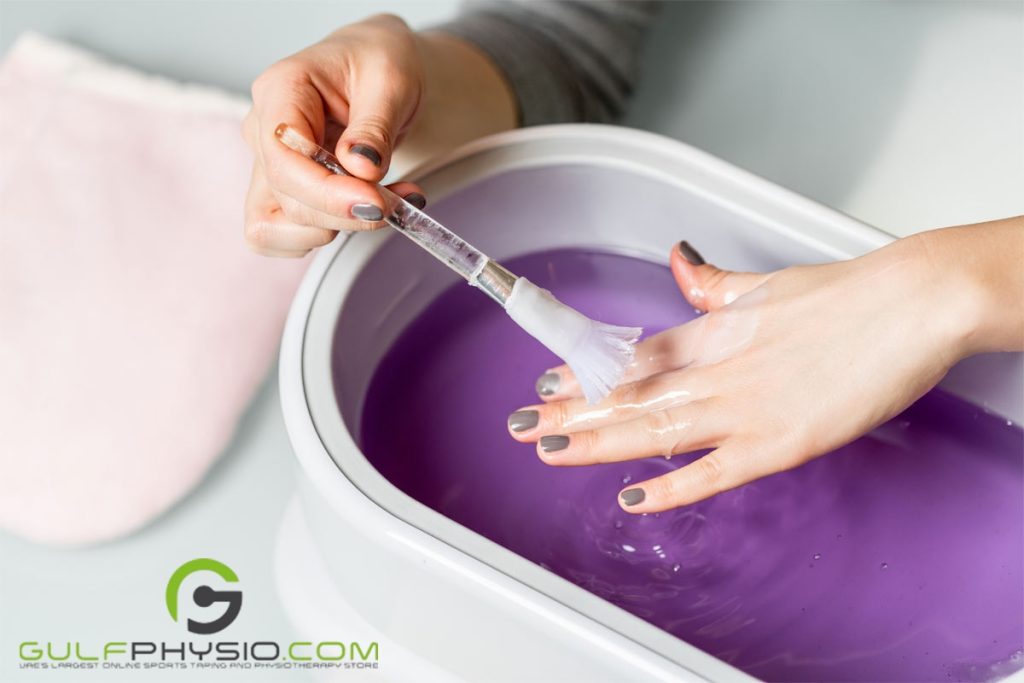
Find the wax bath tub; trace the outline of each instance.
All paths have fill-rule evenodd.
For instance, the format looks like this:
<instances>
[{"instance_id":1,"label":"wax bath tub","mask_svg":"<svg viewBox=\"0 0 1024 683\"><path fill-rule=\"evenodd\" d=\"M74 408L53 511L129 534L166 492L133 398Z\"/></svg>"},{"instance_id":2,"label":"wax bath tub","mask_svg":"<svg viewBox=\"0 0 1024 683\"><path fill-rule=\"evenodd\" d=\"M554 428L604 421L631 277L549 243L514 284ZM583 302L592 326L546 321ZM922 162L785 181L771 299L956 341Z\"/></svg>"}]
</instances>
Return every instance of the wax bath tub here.
<instances>
[{"instance_id":1,"label":"wax bath tub","mask_svg":"<svg viewBox=\"0 0 1024 683\"><path fill-rule=\"evenodd\" d=\"M415 424L397 404L386 430L364 428L369 393L374 426L386 419L390 397L371 387L392 346L411 346L406 331L431 330L413 325L424 310L456 282L454 276L391 230L340 238L318 255L295 300L281 348L281 394L289 434L301 467L300 492L280 531L277 558L280 591L292 618L311 637L381 642L380 669L367 674L375 680L750 681L749 675L638 617L645 610L619 608L586 582L518 554L475 530L501 528L454 514L428 495L431 485L459 470L428 446L413 454L379 452L388 429L399 433ZM607 254L601 268L614 273L621 255L665 264L667 247L684 237L717 263L733 269L764 270L853 256L886 244L891 237L679 143L632 130L597 126L558 126L510 132L469 145L413 174L431 197L431 214L502 262L538 251L580 249ZM1022 421L1020 355L978 357L955 368L942 386L1007 420ZM946 680L998 679L1017 668L1013 641L1001 662L988 651L949 670ZM509 394L521 395L534 376L485 371L476 380L520 382ZM1010 564L1019 573L1019 543L1007 545L1007 556L978 558L979 562ZM886 571L872 555L872 544L861 542L842 551ZM838 556L842 540L832 540L824 552L801 558L810 567ZM423 456L412 479L402 474L401 457ZM593 529L564 529L567 551ZM506 520L516 521L515 501L498 497ZM563 253L553 260L568 269L582 257ZM421 363L430 364L431 339L424 339ZM437 403L446 401L444 382L437 382ZM665 566L686 573L686 561ZM822 630L843 629L841 624L823 623ZM742 548L733 548L734 560L743 562ZM481 463L497 454L481 451ZM453 492L465 482L446 482ZM521 458L535 458L525 446Z\"/></svg>"}]
</instances>

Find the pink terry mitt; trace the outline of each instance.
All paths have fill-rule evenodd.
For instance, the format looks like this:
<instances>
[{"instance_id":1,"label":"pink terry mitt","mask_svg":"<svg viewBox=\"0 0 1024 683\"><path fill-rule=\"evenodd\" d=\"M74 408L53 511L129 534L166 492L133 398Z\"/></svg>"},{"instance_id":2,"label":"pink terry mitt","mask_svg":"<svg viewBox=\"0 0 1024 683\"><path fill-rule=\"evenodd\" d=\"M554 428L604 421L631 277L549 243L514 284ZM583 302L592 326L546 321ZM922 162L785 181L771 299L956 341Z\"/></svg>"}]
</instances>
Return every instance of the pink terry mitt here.
<instances>
[{"instance_id":1,"label":"pink terry mitt","mask_svg":"<svg viewBox=\"0 0 1024 683\"><path fill-rule=\"evenodd\" d=\"M0 527L36 542L80 545L125 535L152 520L195 486L231 438L236 422L271 365L290 300L306 261L271 260L251 254L243 244L241 211L252 160L238 130L247 102L211 89L178 84L107 64L86 52L29 34L17 42L0 68L0 337Z\"/></svg>"}]
</instances>

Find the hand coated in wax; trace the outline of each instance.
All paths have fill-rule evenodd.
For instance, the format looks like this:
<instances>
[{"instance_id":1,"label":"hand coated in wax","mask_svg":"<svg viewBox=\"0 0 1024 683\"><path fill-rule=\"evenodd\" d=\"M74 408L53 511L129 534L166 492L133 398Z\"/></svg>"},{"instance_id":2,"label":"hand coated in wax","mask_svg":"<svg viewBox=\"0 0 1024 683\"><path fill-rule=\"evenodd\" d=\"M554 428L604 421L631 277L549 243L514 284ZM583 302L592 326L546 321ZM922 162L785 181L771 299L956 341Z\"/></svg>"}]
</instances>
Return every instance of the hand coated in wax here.
<instances>
[{"instance_id":1,"label":"hand coated in wax","mask_svg":"<svg viewBox=\"0 0 1024 683\"><path fill-rule=\"evenodd\" d=\"M538 456L549 465L583 465L711 450L691 463L660 477L631 485L619 493L620 506L632 513L654 512L689 504L773 473L789 469L850 442L895 415L934 386L958 360L978 352L1024 349L1024 268L1024 220L1019 218L916 234L860 258L826 265L793 267L769 274L727 272L710 265L689 245L682 242L671 254L671 270L685 298L706 315L640 342L624 383L598 405L587 405L566 366L551 369L538 380L537 390L545 403L521 408L508 419L511 436L522 442L536 442Z\"/></svg>"}]
</instances>

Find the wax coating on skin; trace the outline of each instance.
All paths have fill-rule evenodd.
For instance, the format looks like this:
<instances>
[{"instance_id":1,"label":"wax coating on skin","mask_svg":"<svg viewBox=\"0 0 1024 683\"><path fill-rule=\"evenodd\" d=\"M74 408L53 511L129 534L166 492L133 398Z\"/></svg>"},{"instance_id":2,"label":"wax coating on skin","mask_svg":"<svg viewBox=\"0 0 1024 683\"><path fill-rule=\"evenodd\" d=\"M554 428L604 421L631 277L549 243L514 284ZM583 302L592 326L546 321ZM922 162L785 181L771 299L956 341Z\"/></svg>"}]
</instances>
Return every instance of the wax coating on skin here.
<instances>
[{"instance_id":1,"label":"wax coating on skin","mask_svg":"<svg viewBox=\"0 0 1024 683\"><path fill-rule=\"evenodd\" d=\"M579 407L580 399L575 399L574 410L563 426L574 430L595 428L615 416L638 416L648 412L665 410L689 403L695 399L694 391L685 386L681 386L678 378L655 376L647 380L649 395L640 396L635 385L629 384L622 386L596 405Z\"/></svg>"},{"instance_id":2,"label":"wax coating on skin","mask_svg":"<svg viewBox=\"0 0 1024 683\"><path fill-rule=\"evenodd\" d=\"M678 510L635 516L619 508L619 491L689 463L704 452L593 466L552 467L539 460L532 445L514 442L505 427L510 412L535 403L534 380L561 362L474 289L457 284L412 323L382 359L367 395L358 440L371 463L401 491L459 523L666 631L760 678L771 681L984 681L1004 677L1022 665L1024 586L1024 431L941 391L930 392L907 411L855 442L805 465ZM666 268L627 257L558 250L509 261L507 266L595 320L633 320L655 333L695 317Z\"/></svg>"}]
</instances>

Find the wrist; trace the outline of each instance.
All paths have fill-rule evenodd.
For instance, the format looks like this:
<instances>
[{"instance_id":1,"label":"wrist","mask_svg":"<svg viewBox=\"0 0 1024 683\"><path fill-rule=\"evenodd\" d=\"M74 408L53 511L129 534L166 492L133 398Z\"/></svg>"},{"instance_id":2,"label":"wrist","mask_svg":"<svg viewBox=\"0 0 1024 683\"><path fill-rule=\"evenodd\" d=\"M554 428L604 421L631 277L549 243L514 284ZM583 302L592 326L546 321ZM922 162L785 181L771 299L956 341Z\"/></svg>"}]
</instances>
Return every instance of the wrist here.
<instances>
[{"instance_id":1,"label":"wrist","mask_svg":"<svg viewBox=\"0 0 1024 683\"><path fill-rule=\"evenodd\" d=\"M975 225L955 227L921 233L907 239L917 241L916 247L925 255L930 281L946 303L939 306L946 318L944 330L956 360L979 353L1024 350L1024 267L1024 219L1017 218Z\"/></svg>"}]
</instances>

